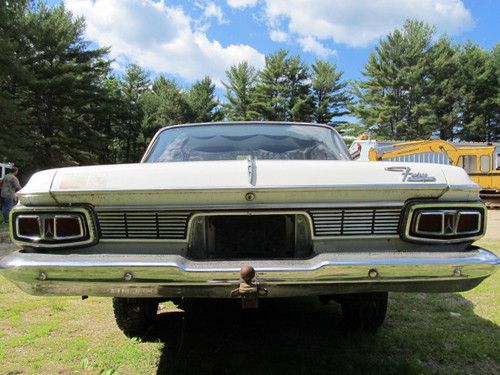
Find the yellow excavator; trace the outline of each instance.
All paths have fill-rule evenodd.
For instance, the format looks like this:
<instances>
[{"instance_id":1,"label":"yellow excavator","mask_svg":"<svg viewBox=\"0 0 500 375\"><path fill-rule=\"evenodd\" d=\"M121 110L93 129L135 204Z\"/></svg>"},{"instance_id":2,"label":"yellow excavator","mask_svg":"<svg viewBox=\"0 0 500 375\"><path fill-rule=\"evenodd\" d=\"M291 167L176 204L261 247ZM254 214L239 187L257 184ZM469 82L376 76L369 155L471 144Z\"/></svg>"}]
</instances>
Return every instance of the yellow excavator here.
<instances>
[{"instance_id":1,"label":"yellow excavator","mask_svg":"<svg viewBox=\"0 0 500 375\"><path fill-rule=\"evenodd\" d=\"M471 179L481 187L481 197L486 200L489 206L497 208L500 207L500 146L491 145L457 146L455 144L442 140L422 140L392 144L390 147L383 150L378 150L374 148L369 149L368 160L385 160L412 155L427 153L438 153L446 156L449 160L449 164L462 167L469 175Z\"/></svg>"}]
</instances>

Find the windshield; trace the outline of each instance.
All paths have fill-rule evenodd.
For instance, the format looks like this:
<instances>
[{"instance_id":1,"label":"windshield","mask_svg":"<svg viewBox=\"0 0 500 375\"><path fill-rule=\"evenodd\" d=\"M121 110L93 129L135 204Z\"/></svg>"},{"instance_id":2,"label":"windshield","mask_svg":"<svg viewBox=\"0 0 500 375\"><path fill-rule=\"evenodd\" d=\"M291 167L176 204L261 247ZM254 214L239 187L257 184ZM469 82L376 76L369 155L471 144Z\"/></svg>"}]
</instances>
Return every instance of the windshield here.
<instances>
[{"instance_id":1,"label":"windshield","mask_svg":"<svg viewBox=\"0 0 500 375\"><path fill-rule=\"evenodd\" d=\"M343 141L335 131L325 127L310 125L237 124L227 124L223 125L204 125L168 128L162 131L157 137L151 150L145 159L146 162L206 161L218 160L240 160L249 157L259 160L349 160L350 157Z\"/></svg>"}]
</instances>

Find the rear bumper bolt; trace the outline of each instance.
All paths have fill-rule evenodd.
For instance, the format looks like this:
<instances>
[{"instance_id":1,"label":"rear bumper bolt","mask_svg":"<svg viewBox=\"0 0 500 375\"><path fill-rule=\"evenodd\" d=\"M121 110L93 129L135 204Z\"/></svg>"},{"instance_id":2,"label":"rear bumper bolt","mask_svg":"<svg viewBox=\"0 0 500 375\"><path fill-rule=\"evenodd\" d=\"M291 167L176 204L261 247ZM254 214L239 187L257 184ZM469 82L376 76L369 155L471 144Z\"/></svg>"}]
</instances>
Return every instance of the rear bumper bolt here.
<instances>
[{"instance_id":1,"label":"rear bumper bolt","mask_svg":"<svg viewBox=\"0 0 500 375\"><path fill-rule=\"evenodd\" d=\"M42 281L46 280L48 276L47 275L45 272L40 272L39 277L38 275L38 279Z\"/></svg>"},{"instance_id":2,"label":"rear bumper bolt","mask_svg":"<svg viewBox=\"0 0 500 375\"><path fill-rule=\"evenodd\" d=\"M458 277L462 276L462 272L460 268L458 267L454 269L453 272L453 276Z\"/></svg>"},{"instance_id":3,"label":"rear bumper bolt","mask_svg":"<svg viewBox=\"0 0 500 375\"><path fill-rule=\"evenodd\" d=\"M131 281L133 278L133 274L130 272L126 272L124 275L124 280L127 281Z\"/></svg>"}]
</instances>

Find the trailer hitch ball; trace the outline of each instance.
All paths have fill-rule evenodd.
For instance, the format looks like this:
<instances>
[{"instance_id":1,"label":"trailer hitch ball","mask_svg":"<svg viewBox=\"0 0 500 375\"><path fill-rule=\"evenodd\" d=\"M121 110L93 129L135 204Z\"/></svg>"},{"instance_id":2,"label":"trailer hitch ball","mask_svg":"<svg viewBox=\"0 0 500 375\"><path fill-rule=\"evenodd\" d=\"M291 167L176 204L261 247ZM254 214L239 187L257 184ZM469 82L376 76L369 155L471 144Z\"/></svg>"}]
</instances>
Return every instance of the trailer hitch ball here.
<instances>
[{"instance_id":1,"label":"trailer hitch ball","mask_svg":"<svg viewBox=\"0 0 500 375\"><path fill-rule=\"evenodd\" d=\"M255 270L252 266L248 265L244 265L246 266L241 267L240 272L240 276L242 280L248 284L251 284L255 277Z\"/></svg>"},{"instance_id":2,"label":"trailer hitch ball","mask_svg":"<svg viewBox=\"0 0 500 375\"><path fill-rule=\"evenodd\" d=\"M235 289L231 292L231 297L240 297L241 299L243 309L250 309L258 307L258 296L267 296L267 290L259 286L255 278L256 274L255 270L251 265L246 265L240 268L240 283L239 288Z\"/></svg>"}]
</instances>

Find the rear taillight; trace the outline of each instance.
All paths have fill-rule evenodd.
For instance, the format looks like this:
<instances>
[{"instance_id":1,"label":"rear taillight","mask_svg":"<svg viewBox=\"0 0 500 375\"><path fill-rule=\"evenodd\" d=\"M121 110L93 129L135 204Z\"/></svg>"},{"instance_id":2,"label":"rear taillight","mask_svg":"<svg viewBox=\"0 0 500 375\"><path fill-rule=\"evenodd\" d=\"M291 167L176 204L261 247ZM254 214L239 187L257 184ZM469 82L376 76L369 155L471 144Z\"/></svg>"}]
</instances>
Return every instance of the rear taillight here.
<instances>
[{"instance_id":1,"label":"rear taillight","mask_svg":"<svg viewBox=\"0 0 500 375\"><path fill-rule=\"evenodd\" d=\"M95 242L96 238L92 220L89 212L83 208L69 208L64 211L59 212L55 211L49 211L43 208L38 209L28 209L20 207L15 209L12 216L13 220L12 230L13 234L13 239L20 245L26 245L38 247L57 247L64 246L85 245Z\"/></svg>"},{"instance_id":2,"label":"rear taillight","mask_svg":"<svg viewBox=\"0 0 500 375\"><path fill-rule=\"evenodd\" d=\"M40 217L36 215L21 215L16 220L16 226L17 236L21 238L37 240L41 237L41 226Z\"/></svg>"},{"instance_id":3,"label":"rear taillight","mask_svg":"<svg viewBox=\"0 0 500 375\"><path fill-rule=\"evenodd\" d=\"M461 234L462 233L478 233L481 228L481 214L478 212L463 212L459 212L457 229L457 233Z\"/></svg>"},{"instance_id":4,"label":"rear taillight","mask_svg":"<svg viewBox=\"0 0 500 375\"><path fill-rule=\"evenodd\" d=\"M62 216L55 216L55 234L56 238L64 238L68 239L73 238L80 238L84 234L82 221L81 217L76 217L68 215Z\"/></svg>"},{"instance_id":5,"label":"rear taillight","mask_svg":"<svg viewBox=\"0 0 500 375\"><path fill-rule=\"evenodd\" d=\"M406 229L404 235L405 239L416 240L426 242L461 242L470 241L480 237L484 234L485 212L484 206L480 203L469 206L466 204L461 205L453 204L417 204L409 206L406 222Z\"/></svg>"}]
</instances>

